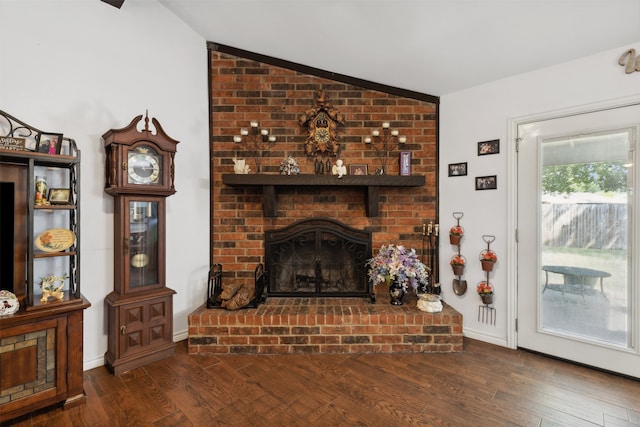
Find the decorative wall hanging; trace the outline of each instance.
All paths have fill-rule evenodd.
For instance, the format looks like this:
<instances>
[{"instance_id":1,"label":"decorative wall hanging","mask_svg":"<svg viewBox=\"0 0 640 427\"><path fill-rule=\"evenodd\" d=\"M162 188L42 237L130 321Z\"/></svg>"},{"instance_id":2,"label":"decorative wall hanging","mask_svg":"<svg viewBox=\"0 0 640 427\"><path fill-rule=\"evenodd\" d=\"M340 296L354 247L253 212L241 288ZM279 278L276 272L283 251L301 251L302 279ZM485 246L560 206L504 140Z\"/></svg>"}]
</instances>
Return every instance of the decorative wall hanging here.
<instances>
[{"instance_id":1,"label":"decorative wall hanging","mask_svg":"<svg viewBox=\"0 0 640 427\"><path fill-rule=\"evenodd\" d=\"M483 176L475 178L475 190L486 190L497 189L497 175L491 176Z\"/></svg>"},{"instance_id":2,"label":"decorative wall hanging","mask_svg":"<svg viewBox=\"0 0 640 427\"><path fill-rule=\"evenodd\" d=\"M457 163L449 164L448 167L448 176L450 177L461 176L466 176L467 174L467 164L468 163L465 162L461 163Z\"/></svg>"},{"instance_id":3,"label":"decorative wall hanging","mask_svg":"<svg viewBox=\"0 0 640 427\"><path fill-rule=\"evenodd\" d=\"M307 127L308 134L305 144L305 153L310 157L314 156L323 158L328 156L333 157L337 156L340 150L338 139L337 127L344 124L345 120L344 115L334 108L327 100L325 90L317 89L315 99L316 103L316 107L306 110L299 118L299 125ZM329 169L326 173L330 173Z\"/></svg>"},{"instance_id":4,"label":"decorative wall hanging","mask_svg":"<svg viewBox=\"0 0 640 427\"><path fill-rule=\"evenodd\" d=\"M491 235L483 235L482 238L487 244L487 249L482 251L480 254L480 261L482 265L482 269L486 272L486 280L480 282L477 286L477 292L481 299L483 304L478 307L478 321L484 323L490 323L495 326L496 316L496 311L494 307L492 307L494 294L493 293L493 287L490 282L489 276L497 259L497 255L490 248L490 244L495 240L495 236Z\"/></svg>"},{"instance_id":5,"label":"decorative wall hanging","mask_svg":"<svg viewBox=\"0 0 640 427\"><path fill-rule=\"evenodd\" d=\"M485 155L498 154L500 151L499 139L494 139L496 140L482 141L477 143L478 155L479 156Z\"/></svg>"},{"instance_id":6,"label":"decorative wall hanging","mask_svg":"<svg viewBox=\"0 0 640 427\"><path fill-rule=\"evenodd\" d=\"M464 234L464 230L462 226L460 226L460 220L463 216L463 212L453 212L453 216L457 221L456 226L452 227L449 234L451 244L457 246L457 254L451 259L450 264L452 267L454 275L459 276L453 280L453 290L456 295L463 295L467 289L467 282L462 277L466 263L466 258L461 255L460 250L460 245L461 239Z\"/></svg>"}]
</instances>

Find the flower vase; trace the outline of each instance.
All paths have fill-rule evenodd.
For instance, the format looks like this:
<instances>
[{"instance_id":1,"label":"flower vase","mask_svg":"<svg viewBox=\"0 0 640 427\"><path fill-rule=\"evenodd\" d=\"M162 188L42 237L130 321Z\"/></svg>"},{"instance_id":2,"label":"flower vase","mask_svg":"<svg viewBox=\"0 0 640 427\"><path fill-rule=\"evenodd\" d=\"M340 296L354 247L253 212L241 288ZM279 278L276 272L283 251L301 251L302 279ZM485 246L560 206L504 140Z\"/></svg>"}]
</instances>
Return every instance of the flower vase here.
<instances>
[{"instance_id":1,"label":"flower vase","mask_svg":"<svg viewBox=\"0 0 640 427\"><path fill-rule=\"evenodd\" d=\"M449 236L451 245L459 245L461 240L462 235L452 235L450 234Z\"/></svg>"},{"instance_id":2,"label":"flower vase","mask_svg":"<svg viewBox=\"0 0 640 427\"><path fill-rule=\"evenodd\" d=\"M493 270L494 262L492 261L488 261L482 260L484 261L481 261L483 271L489 271L489 272Z\"/></svg>"},{"instance_id":3,"label":"flower vase","mask_svg":"<svg viewBox=\"0 0 640 427\"><path fill-rule=\"evenodd\" d=\"M493 294L480 294L483 304L488 305L493 303Z\"/></svg>"},{"instance_id":4,"label":"flower vase","mask_svg":"<svg viewBox=\"0 0 640 427\"><path fill-rule=\"evenodd\" d=\"M464 270L465 266L463 265L452 265L452 267L454 275L460 276L464 274Z\"/></svg>"},{"instance_id":5,"label":"flower vase","mask_svg":"<svg viewBox=\"0 0 640 427\"><path fill-rule=\"evenodd\" d=\"M402 301L405 294L404 288L400 284L395 281L392 281L389 286L390 302L391 305L402 305L404 301Z\"/></svg>"}]
</instances>

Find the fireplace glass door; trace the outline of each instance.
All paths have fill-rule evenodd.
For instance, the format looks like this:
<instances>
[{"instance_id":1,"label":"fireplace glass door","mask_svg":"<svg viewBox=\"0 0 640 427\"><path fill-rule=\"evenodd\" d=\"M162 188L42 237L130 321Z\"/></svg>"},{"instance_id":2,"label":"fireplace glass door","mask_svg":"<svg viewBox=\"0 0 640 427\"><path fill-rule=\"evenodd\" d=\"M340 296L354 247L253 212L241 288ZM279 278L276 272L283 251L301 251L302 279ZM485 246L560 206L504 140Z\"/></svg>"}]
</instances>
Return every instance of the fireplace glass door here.
<instances>
[{"instance_id":1,"label":"fireplace glass door","mask_svg":"<svg viewBox=\"0 0 640 427\"><path fill-rule=\"evenodd\" d=\"M336 221L311 219L277 230L266 232L266 264L269 277L268 294L274 296L361 296L370 294L370 287L367 280L366 269L366 261L371 255L371 233L353 229Z\"/></svg>"}]
</instances>

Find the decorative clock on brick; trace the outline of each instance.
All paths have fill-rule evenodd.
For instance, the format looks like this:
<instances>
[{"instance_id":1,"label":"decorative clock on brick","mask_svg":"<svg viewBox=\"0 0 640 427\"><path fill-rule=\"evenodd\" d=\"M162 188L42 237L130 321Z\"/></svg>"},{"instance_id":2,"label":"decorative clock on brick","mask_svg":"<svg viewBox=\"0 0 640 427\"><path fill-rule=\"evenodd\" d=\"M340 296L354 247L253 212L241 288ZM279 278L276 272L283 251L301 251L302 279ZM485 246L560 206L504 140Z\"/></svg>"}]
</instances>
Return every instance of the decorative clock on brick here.
<instances>
[{"instance_id":1,"label":"decorative clock on brick","mask_svg":"<svg viewBox=\"0 0 640 427\"><path fill-rule=\"evenodd\" d=\"M139 114L126 128L110 130L103 135L106 153L106 176L105 191L114 196L114 291L106 297L108 320L108 350L105 356L105 363L112 372L118 374L174 354L175 346L172 341L172 297L176 292L166 286L166 268L165 239L166 221L165 202L167 197L175 193L174 178L174 158L178 142L167 135L156 119L152 119L153 131L149 129L149 118L145 116L143 130L137 130L143 116Z\"/></svg>"},{"instance_id":2,"label":"decorative clock on brick","mask_svg":"<svg viewBox=\"0 0 640 427\"><path fill-rule=\"evenodd\" d=\"M307 128L308 135L305 144L305 151L308 156L336 156L340 150L338 139L337 127L344 124L344 115L334 108L326 99L326 92L323 90L316 90L316 107L307 110L300 116L299 121L300 125Z\"/></svg>"}]
</instances>

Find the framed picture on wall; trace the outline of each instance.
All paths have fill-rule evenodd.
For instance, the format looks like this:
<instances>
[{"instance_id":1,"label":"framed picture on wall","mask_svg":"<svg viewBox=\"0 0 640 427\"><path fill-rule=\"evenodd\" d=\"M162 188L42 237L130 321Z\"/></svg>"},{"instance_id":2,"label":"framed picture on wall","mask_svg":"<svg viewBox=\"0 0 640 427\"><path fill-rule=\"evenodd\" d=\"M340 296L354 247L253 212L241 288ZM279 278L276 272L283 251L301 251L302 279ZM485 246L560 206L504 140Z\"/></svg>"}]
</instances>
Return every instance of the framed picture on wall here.
<instances>
[{"instance_id":1,"label":"framed picture on wall","mask_svg":"<svg viewBox=\"0 0 640 427\"><path fill-rule=\"evenodd\" d=\"M462 162L464 163L453 163L448 165L448 176L450 177L461 176L466 176L467 174L467 162Z\"/></svg>"},{"instance_id":2,"label":"framed picture on wall","mask_svg":"<svg viewBox=\"0 0 640 427\"><path fill-rule=\"evenodd\" d=\"M500 143L499 138L495 140L483 141L477 143L478 156L496 154L498 154L500 150Z\"/></svg>"},{"instance_id":3,"label":"framed picture on wall","mask_svg":"<svg viewBox=\"0 0 640 427\"><path fill-rule=\"evenodd\" d=\"M355 164L349 166L349 174L352 175L368 175L368 166L365 164Z\"/></svg>"},{"instance_id":4,"label":"framed picture on wall","mask_svg":"<svg viewBox=\"0 0 640 427\"><path fill-rule=\"evenodd\" d=\"M497 189L497 178L496 174L491 176L483 176L475 178L475 190L484 190Z\"/></svg>"}]
</instances>

